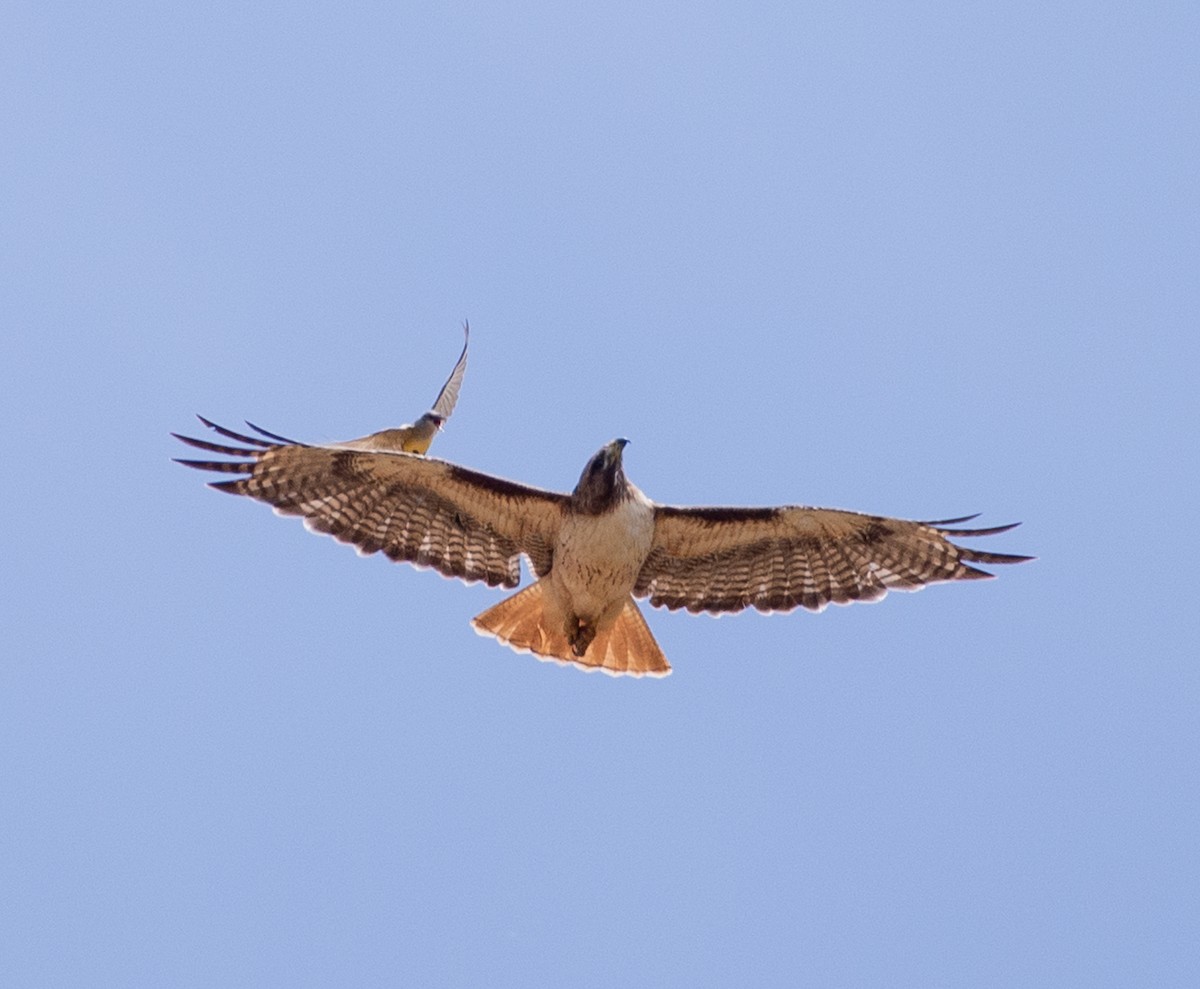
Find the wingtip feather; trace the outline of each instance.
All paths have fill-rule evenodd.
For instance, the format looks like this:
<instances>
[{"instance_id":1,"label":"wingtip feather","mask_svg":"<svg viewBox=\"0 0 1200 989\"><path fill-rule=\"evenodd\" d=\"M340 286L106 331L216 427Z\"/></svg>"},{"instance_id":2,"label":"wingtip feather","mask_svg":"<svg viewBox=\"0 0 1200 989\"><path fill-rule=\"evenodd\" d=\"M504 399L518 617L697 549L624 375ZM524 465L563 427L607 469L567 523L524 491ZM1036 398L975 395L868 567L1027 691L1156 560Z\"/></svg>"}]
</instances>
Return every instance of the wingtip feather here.
<instances>
[{"instance_id":1,"label":"wingtip feather","mask_svg":"<svg viewBox=\"0 0 1200 989\"><path fill-rule=\"evenodd\" d=\"M266 430L245 419L245 424L256 432L269 439L282 444L299 446L306 445L294 440Z\"/></svg>"}]
</instances>

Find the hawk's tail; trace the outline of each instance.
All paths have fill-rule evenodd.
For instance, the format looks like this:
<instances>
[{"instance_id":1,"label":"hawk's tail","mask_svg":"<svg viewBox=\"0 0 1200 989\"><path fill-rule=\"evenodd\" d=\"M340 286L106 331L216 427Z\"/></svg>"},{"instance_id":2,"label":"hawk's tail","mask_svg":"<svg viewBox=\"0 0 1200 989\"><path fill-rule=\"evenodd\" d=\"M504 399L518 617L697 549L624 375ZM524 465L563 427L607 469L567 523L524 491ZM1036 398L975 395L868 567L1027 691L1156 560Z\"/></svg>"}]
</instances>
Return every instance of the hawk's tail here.
<instances>
[{"instance_id":1,"label":"hawk's tail","mask_svg":"<svg viewBox=\"0 0 1200 989\"><path fill-rule=\"evenodd\" d=\"M543 582L538 581L475 617L471 624L479 634L494 637L517 652L528 652L542 659L573 665L588 671L600 669L611 675L653 676L661 677L670 673L670 667L632 597L628 598L612 624L606 628L600 628L582 657L575 656L565 634L563 618L548 604Z\"/></svg>"}]
</instances>

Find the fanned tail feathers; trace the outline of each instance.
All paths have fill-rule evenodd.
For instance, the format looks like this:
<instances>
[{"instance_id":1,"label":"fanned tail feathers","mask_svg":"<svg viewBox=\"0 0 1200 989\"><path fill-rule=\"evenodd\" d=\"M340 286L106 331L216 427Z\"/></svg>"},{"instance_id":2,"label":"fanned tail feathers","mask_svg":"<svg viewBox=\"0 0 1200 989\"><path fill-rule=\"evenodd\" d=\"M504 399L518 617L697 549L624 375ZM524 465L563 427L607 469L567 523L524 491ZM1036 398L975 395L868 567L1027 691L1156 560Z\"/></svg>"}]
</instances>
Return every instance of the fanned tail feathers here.
<instances>
[{"instance_id":1,"label":"fanned tail feathers","mask_svg":"<svg viewBox=\"0 0 1200 989\"><path fill-rule=\"evenodd\" d=\"M562 620L548 604L543 581L538 581L473 618L472 625L478 634L494 637L517 652L528 652L542 659L575 666L586 671L600 670L614 676L626 675L663 677L670 673L671 668L632 597L628 598L611 626L599 629L583 657L575 656L565 634Z\"/></svg>"},{"instance_id":2,"label":"fanned tail feathers","mask_svg":"<svg viewBox=\"0 0 1200 989\"><path fill-rule=\"evenodd\" d=\"M619 675L664 677L670 673L670 666L652 634L637 604L629 597L611 627L599 631L582 660L575 661L587 667L595 663L608 674Z\"/></svg>"}]
</instances>

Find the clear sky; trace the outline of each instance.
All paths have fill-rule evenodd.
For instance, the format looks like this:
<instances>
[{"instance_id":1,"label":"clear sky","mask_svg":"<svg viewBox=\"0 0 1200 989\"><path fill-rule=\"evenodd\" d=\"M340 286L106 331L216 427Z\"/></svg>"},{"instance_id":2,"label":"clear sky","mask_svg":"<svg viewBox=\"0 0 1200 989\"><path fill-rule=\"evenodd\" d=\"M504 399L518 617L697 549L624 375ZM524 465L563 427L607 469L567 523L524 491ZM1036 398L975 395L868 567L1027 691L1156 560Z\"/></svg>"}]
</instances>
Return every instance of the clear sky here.
<instances>
[{"instance_id":1,"label":"clear sky","mask_svg":"<svg viewBox=\"0 0 1200 989\"><path fill-rule=\"evenodd\" d=\"M1200 617L1186 569L1197 555L1200 130L1195 3L343 3L65 4L15 0L0 18L0 412L6 528L0 618L0 984L16 986L796 986L1192 986L1200 984ZM628 475L653 499L680 504L820 504L923 519L984 511L982 524L1026 523L985 547L1040 557L999 577L812 615L697 617L646 610L675 673L661 682L617 680L544 665L473 634L467 622L500 594L355 553L253 503L216 494L170 460L197 412L236 427L243 418L309 441L344 439L410 420L428 407L458 354L464 317L474 329L465 388L435 455L542 486L568 490L598 445L626 435Z\"/></svg>"}]
</instances>

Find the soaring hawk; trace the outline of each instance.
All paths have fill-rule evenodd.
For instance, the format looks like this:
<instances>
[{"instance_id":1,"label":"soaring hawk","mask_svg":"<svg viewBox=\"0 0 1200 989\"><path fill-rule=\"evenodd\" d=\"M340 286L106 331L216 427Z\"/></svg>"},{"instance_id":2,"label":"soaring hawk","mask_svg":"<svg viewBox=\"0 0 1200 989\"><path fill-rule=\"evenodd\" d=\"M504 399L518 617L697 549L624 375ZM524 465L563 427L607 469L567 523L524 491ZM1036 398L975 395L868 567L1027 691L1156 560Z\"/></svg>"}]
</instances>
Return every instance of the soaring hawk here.
<instances>
[{"instance_id":1,"label":"soaring hawk","mask_svg":"<svg viewBox=\"0 0 1200 989\"><path fill-rule=\"evenodd\" d=\"M220 434L245 445L234 447L174 434L192 447L237 459L216 461L179 460L188 467L243 476L210 484L213 488L267 502L281 515L300 515L309 529L355 545L362 555L379 553L467 581L514 588L520 581L519 557L526 556L537 581L472 619L476 631L540 658L613 674L664 676L671 670L633 598L644 597L654 606L718 614L752 607L767 612L877 600L891 589L914 590L931 583L992 577L969 563L1008 564L1032 558L963 548L948 538L993 535L1015 527L952 528L976 516L920 523L838 510L796 506L753 508L677 507L653 503L624 476L622 438L607 444L590 459L571 495L538 489L435 459L369 445L363 440L329 446L286 442L253 426L267 439L238 434L201 419Z\"/></svg>"}]
</instances>

